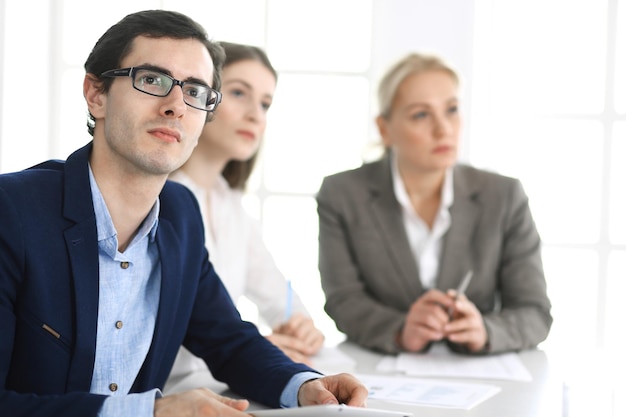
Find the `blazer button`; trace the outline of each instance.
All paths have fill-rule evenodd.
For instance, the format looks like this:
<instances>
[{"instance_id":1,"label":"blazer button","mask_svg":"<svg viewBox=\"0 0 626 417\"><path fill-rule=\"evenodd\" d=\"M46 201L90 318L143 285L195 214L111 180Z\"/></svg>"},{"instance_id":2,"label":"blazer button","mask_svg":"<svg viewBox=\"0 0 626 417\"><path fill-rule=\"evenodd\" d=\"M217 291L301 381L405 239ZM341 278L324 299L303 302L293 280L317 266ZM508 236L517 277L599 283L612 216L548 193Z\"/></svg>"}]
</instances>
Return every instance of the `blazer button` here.
<instances>
[{"instance_id":1,"label":"blazer button","mask_svg":"<svg viewBox=\"0 0 626 417\"><path fill-rule=\"evenodd\" d=\"M110 391L114 392L117 391L118 387L119 386L115 383L111 383L109 386Z\"/></svg>"},{"instance_id":2,"label":"blazer button","mask_svg":"<svg viewBox=\"0 0 626 417\"><path fill-rule=\"evenodd\" d=\"M124 261L120 263L121 268L123 269L127 269L129 266L129 262L125 261Z\"/></svg>"}]
</instances>

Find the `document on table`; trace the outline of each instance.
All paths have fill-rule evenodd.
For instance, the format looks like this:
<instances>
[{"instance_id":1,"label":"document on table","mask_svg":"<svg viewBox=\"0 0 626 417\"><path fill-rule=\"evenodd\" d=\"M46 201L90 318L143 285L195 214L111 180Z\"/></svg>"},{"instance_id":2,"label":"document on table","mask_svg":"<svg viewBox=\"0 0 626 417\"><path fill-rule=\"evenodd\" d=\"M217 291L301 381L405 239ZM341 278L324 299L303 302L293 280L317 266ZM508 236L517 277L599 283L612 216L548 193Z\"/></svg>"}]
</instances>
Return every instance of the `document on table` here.
<instances>
[{"instance_id":1,"label":"document on table","mask_svg":"<svg viewBox=\"0 0 626 417\"><path fill-rule=\"evenodd\" d=\"M359 380L368 388L369 392L368 398L377 400L407 403L438 407L469 409L495 395L502 389L498 386L480 383L469 383L455 382L433 379L422 379L396 376L356 375Z\"/></svg>"},{"instance_id":2,"label":"document on table","mask_svg":"<svg viewBox=\"0 0 626 417\"><path fill-rule=\"evenodd\" d=\"M380 362L377 371L388 372L392 370L398 372L403 372L410 376L431 377L456 377L523 381L531 381L532 377L522 362L517 353L509 353L481 356L471 356L458 354L450 351L445 344L434 344L427 353L401 353L395 359L388 357Z\"/></svg>"}]
</instances>

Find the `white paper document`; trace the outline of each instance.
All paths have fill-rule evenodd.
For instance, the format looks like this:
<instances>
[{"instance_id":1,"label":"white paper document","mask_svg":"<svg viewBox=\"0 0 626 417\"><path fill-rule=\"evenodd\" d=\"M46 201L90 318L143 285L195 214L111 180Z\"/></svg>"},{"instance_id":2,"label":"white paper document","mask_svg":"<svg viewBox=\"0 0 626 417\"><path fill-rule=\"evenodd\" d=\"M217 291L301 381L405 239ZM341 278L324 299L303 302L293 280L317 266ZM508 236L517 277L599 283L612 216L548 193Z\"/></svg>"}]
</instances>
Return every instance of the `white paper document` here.
<instances>
[{"instance_id":1,"label":"white paper document","mask_svg":"<svg viewBox=\"0 0 626 417\"><path fill-rule=\"evenodd\" d=\"M378 365L383 368L376 370L389 372L390 368L395 368L395 372L403 372L410 376L431 377L453 377L525 381L532 381L532 376L522 362L517 353L509 353L481 356L472 356L457 354L451 351L443 344L434 344L427 353L401 353L395 359L395 367L392 359L386 358Z\"/></svg>"},{"instance_id":2,"label":"white paper document","mask_svg":"<svg viewBox=\"0 0 626 417\"><path fill-rule=\"evenodd\" d=\"M369 389L369 398L379 400L439 407L469 409L495 395L502 389L498 386L480 383L471 383L453 382L434 379L423 379L404 377L388 377L373 375L356 375L359 380Z\"/></svg>"}]
</instances>

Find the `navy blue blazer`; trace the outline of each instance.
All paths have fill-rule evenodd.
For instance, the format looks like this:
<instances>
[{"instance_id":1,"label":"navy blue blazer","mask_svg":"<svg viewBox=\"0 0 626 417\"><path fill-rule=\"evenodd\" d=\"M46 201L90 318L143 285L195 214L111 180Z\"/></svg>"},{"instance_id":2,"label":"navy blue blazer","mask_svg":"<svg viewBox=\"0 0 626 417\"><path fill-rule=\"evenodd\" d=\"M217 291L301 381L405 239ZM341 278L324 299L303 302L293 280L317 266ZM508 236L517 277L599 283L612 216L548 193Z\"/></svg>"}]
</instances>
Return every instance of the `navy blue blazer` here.
<instances>
[{"instance_id":1,"label":"navy blue blazer","mask_svg":"<svg viewBox=\"0 0 626 417\"><path fill-rule=\"evenodd\" d=\"M95 356L98 302L98 253L96 224L88 173L88 160L93 144L89 144L71 155L66 162L49 161L21 172L0 175L0 416L96 416L106 396L89 394ZM291 361L264 338L252 324L242 321L226 290L209 261L204 240L204 229L197 203L191 192L179 184L167 181L160 195L160 215L156 238L162 266L161 294L152 345L130 392L141 392L163 386L181 344L206 361L213 375L247 398L275 407L279 407L279 397L285 385L295 373L312 369Z\"/></svg>"}]
</instances>

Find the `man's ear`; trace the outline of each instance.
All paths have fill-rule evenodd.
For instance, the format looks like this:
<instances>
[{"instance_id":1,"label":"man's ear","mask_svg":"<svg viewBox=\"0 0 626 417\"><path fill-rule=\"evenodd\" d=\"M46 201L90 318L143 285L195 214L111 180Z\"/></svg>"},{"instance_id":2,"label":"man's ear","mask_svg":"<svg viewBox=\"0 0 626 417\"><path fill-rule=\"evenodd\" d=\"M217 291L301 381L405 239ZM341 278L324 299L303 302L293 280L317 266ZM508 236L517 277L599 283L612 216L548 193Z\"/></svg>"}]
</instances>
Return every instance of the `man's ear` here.
<instances>
[{"instance_id":1,"label":"man's ear","mask_svg":"<svg viewBox=\"0 0 626 417\"><path fill-rule=\"evenodd\" d=\"M83 87L83 94L87 104L89 112L95 119L104 118L105 111L104 107L106 100L106 95L103 91L102 85L102 81L97 78L94 74L88 73L84 76Z\"/></svg>"}]
</instances>

